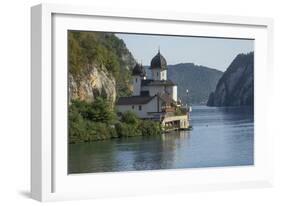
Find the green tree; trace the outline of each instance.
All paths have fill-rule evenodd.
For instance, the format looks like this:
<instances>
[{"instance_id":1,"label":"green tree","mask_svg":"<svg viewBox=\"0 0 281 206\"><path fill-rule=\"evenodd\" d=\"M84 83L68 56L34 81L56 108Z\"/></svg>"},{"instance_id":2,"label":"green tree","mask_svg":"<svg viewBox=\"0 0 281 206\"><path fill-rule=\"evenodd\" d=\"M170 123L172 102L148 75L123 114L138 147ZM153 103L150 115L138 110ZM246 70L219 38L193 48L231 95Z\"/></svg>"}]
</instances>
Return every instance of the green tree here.
<instances>
[{"instance_id":1,"label":"green tree","mask_svg":"<svg viewBox=\"0 0 281 206\"><path fill-rule=\"evenodd\" d=\"M116 121L116 115L111 106L107 100L102 98L103 97L97 97L94 102L90 103L84 101L80 101L78 100L72 101L72 103L70 107L73 107L77 109L84 119L86 119L90 121L106 123L111 123L115 121Z\"/></svg>"},{"instance_id":2,"label":"green tree","mask_svg":"<svg viewBox=\"0 0 281 206\"><path fill-rule=\"evenodd\" d=\"M82 54L82 50L80 47L79 43L75 38L73 33L70 33L69 36L68 40L69 48L69 67L70 73L76 76L80 75L85 65L85 58Z\"/></svg>"},{"instance_id":3,"label":"green tree","mask_svg":"<svg viewBox=\"0 0 281 206\"><path fill-rule=\"evenodd\" d=\"M87 128L86 123L83 118L81 114L79 112L75 107L70 107L68 119L69 125L68 124L69 132L69 142L72 143L82 142L85 140L83 139L87 134Z\"/></svg>"},{"instance_id":4,"label":"green tree","mask_svg":"<svg viewBox=\"0 0 281 206\"><path fill-rule=\"evenodd\" d=\"M138 116L133 112L131 111L127 111L123 113L121 119L122 122L129 124L137 125L139 122Z\"/></svg>"},{"instance_id":5,"label":"green tree","mask_svg":"<svg viewBox=\"0 0 281 206\"><path fill-rule=\"evenodd\" d=\"M149 120L146 120L142 121L140 125L139 126L139 127L141 131L142 136L156 136L161 134L162 130L160 123L158 122L153 121Z\"/></svg>"}]
</instances>

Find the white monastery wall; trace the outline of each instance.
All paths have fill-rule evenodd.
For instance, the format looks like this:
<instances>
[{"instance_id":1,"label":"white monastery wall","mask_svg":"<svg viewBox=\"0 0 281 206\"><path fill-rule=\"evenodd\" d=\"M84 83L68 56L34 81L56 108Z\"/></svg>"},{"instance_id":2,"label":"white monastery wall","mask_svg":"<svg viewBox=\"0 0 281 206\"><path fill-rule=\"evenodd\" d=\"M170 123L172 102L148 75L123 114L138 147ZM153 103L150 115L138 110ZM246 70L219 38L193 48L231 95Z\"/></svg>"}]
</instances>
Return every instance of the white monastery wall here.
<instances>
[{"instance_id":1,"label":"white monastery wall","mask_svg":"<svg viewBox=\"0 0 281 206\"><path fill-rule=\"evenodd\" d=\"M149 112L157 112L157 98L153 98L149 103L140 105L117 105L117 108L119 112L123 113L129 110L132 111L138 115L138 117L143 118L150 118ZM139 106L141 106L141 110L140 111ZM158 108L161 109L161 106Z\"/></svg>"}]
</instances>

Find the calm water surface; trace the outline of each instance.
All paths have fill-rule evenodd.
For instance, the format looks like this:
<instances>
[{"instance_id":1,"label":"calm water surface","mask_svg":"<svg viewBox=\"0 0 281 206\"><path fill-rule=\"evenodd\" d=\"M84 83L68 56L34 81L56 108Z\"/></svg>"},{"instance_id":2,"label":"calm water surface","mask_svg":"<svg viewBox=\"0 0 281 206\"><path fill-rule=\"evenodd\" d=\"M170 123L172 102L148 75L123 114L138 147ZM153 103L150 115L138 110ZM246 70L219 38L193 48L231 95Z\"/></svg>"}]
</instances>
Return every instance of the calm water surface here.
<instances>
[{"instance_id":1,"label":"calm water surface","mask_svg":"<svg viewBox=\"0 0 281 206\"><path fill-rule=\"evenodd\" d=\"M90 143L75 144L69 145L69 173L109 172L116 171L129 171L159 169L194 168L203 167L252 165L254 165L253 152L254 138L253 113L251 108L247 107L242 107L220 108L201 106L194 106L191 115L191 123L193 127L193 131L181 131L164 134L160 137L142 137L118 139L101 141Z\"/></svg>"}]
</instances>

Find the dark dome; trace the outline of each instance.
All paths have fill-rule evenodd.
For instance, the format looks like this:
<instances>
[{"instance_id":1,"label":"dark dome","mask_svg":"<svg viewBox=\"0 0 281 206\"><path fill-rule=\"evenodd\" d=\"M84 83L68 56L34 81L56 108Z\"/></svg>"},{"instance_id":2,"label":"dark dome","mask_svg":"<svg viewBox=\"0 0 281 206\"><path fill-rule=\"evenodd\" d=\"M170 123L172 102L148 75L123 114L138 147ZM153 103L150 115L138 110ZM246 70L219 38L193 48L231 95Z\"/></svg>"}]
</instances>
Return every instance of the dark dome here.
<instances>
[{"instance_id":1,"label":"dark dome","mask_svg":"<svg viewBox=\"0 0 281 206\"><path fill-rule=\"evenodd\" d=\"M141 65L137 63L133 69L132 71L132 75L134 75L145 76L146 74L145 70L142 65Z\"/></svg>"},{"instance_id":2,"label":"dark dome","mask_svg":"<svg viewBox=\"0 0 281 206\"><path fill-rule=\"evenodd\" d=\"M153 60L152 58L150 68L152 69L157 68L161 68L162 70L166 70L167 68L167 63L165 59L161 54L159 50L157 54L157 55L153 57Z\"/></svg>"}]
</instances>

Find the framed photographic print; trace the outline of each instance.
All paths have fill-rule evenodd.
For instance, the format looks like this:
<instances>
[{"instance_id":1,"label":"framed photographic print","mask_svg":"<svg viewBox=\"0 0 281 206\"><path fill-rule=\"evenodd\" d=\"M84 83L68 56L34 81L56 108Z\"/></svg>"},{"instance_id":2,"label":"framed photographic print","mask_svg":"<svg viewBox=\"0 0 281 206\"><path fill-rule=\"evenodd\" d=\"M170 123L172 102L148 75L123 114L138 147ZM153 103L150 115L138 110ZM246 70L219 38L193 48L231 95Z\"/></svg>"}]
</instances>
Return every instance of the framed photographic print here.
<instances>
[{"instance_id":1,"label":"framed photographic print","mask_svg":"<svg viewBox=\"0 0 281 206\"><path fill-rule=\"evenodd\" d=\"M32 7L31 31L32 49L32 149L31 154L32 170L31 193L33 198L42 201L104 197L138 194L163 193L220 189L272 186L272 140L267 113L270 103L265 96L271 87L272 69L272 20L264 18L200 15L170 12L126 11L103 8L95 8L47 4Z\"/></svg>"}]
</instances>

